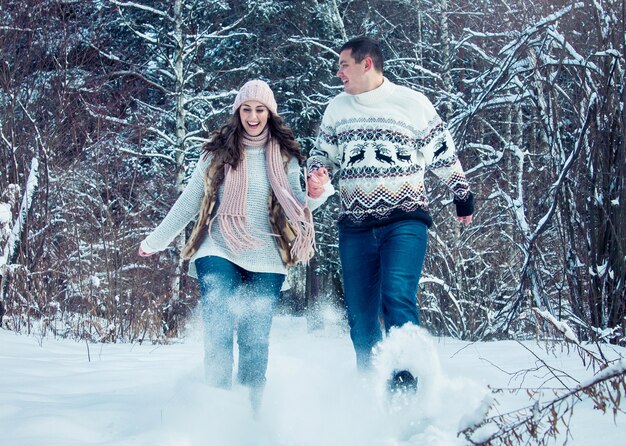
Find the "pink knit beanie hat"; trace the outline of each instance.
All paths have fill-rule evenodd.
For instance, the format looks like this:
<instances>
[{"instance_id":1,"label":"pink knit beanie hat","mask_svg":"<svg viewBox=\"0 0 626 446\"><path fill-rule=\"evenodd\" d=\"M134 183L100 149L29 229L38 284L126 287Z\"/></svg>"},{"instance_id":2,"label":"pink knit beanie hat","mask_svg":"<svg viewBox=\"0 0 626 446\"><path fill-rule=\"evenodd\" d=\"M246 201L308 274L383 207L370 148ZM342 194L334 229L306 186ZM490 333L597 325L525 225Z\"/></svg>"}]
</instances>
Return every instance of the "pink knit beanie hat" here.
<instances>
[{"instance_id":1,"label":"pink knit beanie hat","mask_svg":"<svg viewBox=\"0 0 626 446\"><path fill-rule=\"evenodd\" d=\"M272 113L277 114L277 104L275 100L273 92L267 83L261 80L252 80L245 83L238 92L233 105L233 113L237 111L241 104L250 100L258 101L267 107Z\"/></svg>"}]
</instances>

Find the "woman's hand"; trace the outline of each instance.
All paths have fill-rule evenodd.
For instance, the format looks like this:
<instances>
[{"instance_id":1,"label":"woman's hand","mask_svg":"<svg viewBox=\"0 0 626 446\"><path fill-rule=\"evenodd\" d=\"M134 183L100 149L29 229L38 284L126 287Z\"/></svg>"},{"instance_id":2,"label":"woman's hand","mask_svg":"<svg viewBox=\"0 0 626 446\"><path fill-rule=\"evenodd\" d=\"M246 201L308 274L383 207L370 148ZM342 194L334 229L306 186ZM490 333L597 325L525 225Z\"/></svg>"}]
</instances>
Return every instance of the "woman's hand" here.
<instances>
[{"instance_id":1,"label":"woman's hand","mask_svg":"<svg viewBox=\"0 0 626 446\"><path fill-rule=\"evenodd\" d=\"M138 250L138 254L142 257L148 257L153 255L155 253L150 253L146 252L139 246Z\"/></svg>"},{"instance_id":2,"label":"woman's hand","mask_svg":"<svg viewBox=\"0 0 626 446\"><path fill-rule=\"evenodd\" d=\"M308 195L312 198L319 198L322 194L324 190L324 185L330 180L327 169L323 167L320 167L310 172L307 177L307 185Z\"/></svg>"}]
</instances>

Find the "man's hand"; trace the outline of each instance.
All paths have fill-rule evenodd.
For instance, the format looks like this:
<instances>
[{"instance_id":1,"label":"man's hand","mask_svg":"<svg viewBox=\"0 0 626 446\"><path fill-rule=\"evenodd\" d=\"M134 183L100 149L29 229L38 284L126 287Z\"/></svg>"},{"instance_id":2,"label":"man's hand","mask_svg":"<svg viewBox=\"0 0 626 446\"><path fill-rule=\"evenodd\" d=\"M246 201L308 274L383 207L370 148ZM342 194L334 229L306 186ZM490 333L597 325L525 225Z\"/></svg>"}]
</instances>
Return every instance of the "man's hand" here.
<instances>
[{"instance_id":1,"label":"man's hand","mask_svg":"<svg viewBox=\"0 0 626 446\"><path fill-rule=\"evenodd\" d=\"M468 215L470 216L457 217L458 222L467 226L468 225L472 222L472 215Z\"/></svg>"},{"instance_id":2,"label":"man's hand","mask_svg":"<svg viewBox=\"0 0 626 446\"><path fill-rule=\"evenodd\" d=\"M138 249L138 254L142 257L148 257L153 255L155 253L148 253L144 251L141 247L140 245Z\"/></svg>"},{"instance_id":3,"label":"man's hand","mask_svg":"<svg viewBox=\"0 0 626 446\"><path fill-rule=\"evenodd\" d=\"M320 167L310 172L307 177L307 185L308 195L312 198L319 198L322 194L324 190L324 185L330 180L327 169L323 167Z\"/></svg>"}]
</instances>

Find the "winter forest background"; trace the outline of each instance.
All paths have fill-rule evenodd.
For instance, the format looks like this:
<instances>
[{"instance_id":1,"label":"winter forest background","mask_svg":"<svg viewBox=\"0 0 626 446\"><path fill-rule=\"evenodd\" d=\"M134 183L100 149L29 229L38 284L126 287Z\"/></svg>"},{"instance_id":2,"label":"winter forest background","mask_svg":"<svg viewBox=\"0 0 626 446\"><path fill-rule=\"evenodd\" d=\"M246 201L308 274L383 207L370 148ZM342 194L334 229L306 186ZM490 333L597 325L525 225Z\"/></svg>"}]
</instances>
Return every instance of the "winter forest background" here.
<instances>
[{"instance_id":1,"label":"winter forest background","mask_svg":"<svg viewBox=\"0 0 626 446\"><path fill-rule=\"evenodd\" d=\"M197 300L196 285L178 256L184 237L163 254L146 259L137 257L138 242L161 220L183 188L208 133L226 120L237 89L249 78L266 78L276 93L280 112L292 128L306 153L311 149L326 103L342 89L336 77L338 47L348 38L365 33L380 40L386 57L386 77L425 93L448 123L478 202L473 225L463 229L455 222L449 192L430 176L431 209L435 221L418 299L423 323L432 333L471 340L532 336L537 322L535 308L569 323L580 339L626 344L625 76L626 54L623 0L568 1L556 0L363 0L359 1L199 0L142 1L0 0L0 312L2 327L19 332L49 334L98 342L143 341L162 342L179 335ZM290 272L291 290L284 295L284 312L309 315L313 325L316 307L323 302L340 305L342 293L334 221L337 202L330 202L316 216L319 252L311 264Z\"/></svg>"}]
</instances>

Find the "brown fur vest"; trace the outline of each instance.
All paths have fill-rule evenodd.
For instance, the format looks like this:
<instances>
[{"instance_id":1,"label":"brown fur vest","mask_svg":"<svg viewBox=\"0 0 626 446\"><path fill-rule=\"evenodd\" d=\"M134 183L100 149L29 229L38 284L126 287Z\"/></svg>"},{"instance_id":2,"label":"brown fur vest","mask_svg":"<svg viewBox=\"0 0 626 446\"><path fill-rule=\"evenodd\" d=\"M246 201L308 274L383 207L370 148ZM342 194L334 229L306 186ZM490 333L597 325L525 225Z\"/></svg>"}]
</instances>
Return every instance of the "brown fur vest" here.
<instances>
[{"instance_id":1,"label":"brown fur vest","mask_svg":"<svg viewBox=\"0 0 626 446\"><path fill-rule=\"evenodd\" d=\"M217 199L217 191L224 179L224 163L214 157L206 170L204 181L204 194L199 215L191 234L181 254L184 259L190 259L197 251L202 241L208 234L208 227ZM273 233L278 235L275 239L283 263L287 266L294 265L303 260L292 257L291 248L295 235L287 218L275 194L271 190L268 201L268 209L270 226ZM282 153L285 170L290 159L289 155Z\"/></svg>"}]
</instances>

